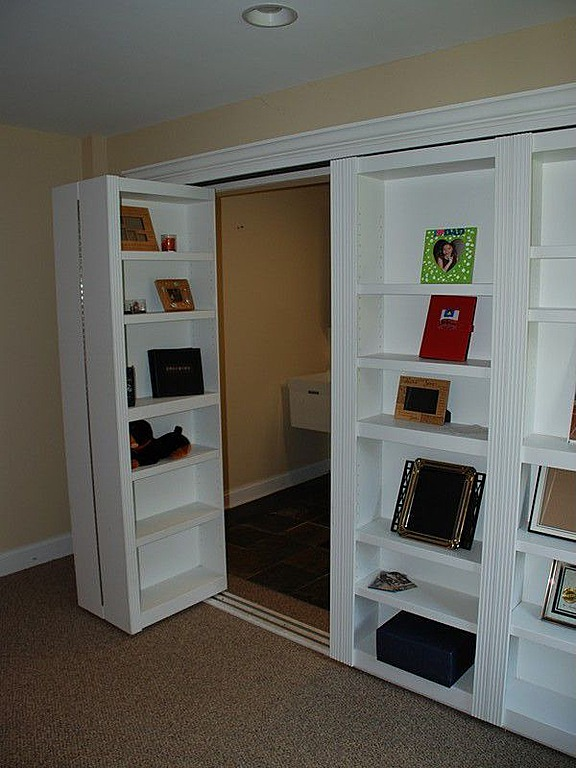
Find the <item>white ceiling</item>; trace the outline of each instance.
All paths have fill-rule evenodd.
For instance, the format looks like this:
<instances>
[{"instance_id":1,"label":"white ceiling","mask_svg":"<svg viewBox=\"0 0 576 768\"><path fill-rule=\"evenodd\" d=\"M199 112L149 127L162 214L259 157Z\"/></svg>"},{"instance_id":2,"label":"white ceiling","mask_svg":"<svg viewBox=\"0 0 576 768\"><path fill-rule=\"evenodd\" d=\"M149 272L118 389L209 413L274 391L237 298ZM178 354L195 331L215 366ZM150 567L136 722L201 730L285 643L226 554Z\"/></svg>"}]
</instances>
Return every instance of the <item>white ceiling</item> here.
<instances>
[{"instance_id":1,"label":"white ceiling","mask_svg":"<svg viewBox=\"0 0 576 768\"><path fill-rule=\"evenodd\" d=\"M288 0L287 4L299 11L299 19L294 25L277 29L256 29L243 23L240 11L257 3L253 0L51 0L0 0L0 119L2 123L81 136L93 134L112 135L315 80L576 15L576 0Z\"/></svg>"}]
</instances>

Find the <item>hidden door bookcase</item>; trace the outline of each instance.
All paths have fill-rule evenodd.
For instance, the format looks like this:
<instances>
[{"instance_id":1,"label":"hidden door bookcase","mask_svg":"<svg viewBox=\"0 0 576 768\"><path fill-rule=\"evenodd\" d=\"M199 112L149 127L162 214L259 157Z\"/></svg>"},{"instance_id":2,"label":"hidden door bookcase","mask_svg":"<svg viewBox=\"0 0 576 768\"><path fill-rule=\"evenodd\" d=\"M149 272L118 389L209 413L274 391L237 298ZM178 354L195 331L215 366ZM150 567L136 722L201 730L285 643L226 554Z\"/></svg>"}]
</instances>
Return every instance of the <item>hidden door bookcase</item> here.
<instances>
[{"instance_id":1,"label":"hidden door bookcase","mask_svg":"<svg viewBox=\"0 0 576 768\"><path fill-rule=\"evenodd\" d=\"M576 470L576 446L566 443L576 372L576 131L565 130L345 159L332 163L334 326L341 331L333 340L333 399L341 406L333 415L333 546L331 637L333 656L369 673L572 754L576 754L576 630L540 620L549 567L554 559L576 562L576 543L527 533L527 515L537 467L542 464ZM404 464L419 457L473 467L487 476L473 547L453 550L401 537L390 529ZM475 664L450 688L377 660L376 630L401 610L476 634ZM463 363L421 359L418 355L430 295L476 296L477 306L468 360ZM471 284L420 284L425 230L469 226L479 229ZM449 380L451 421L441 426L393 419L400 375ZM401 571L417 584L417 588L395 593L376 591L368 586L380 570ZM547 398L547 379L554 378L552 398Z\"/></svg>"},{"instance_id":2,"label":"hidden door bookcase","mask_svg":"<svg viewBox=\"0 0 576 768\"><path fill-rule=\"evenodd\" d=\"M82 606L129 633L133 632L226 589L219 385L216 270L213 191L190 187L107 176L56 189L53 196L61 369L67 461L78 599ZM204 380L204 395L153 398L148 364L148 349L200 348ZM129 422L142 419L150 423L156 438L180 426L193 447L187 456L131 469ZM148 209L158 242L165 231L176 235L178 251L122 250L120 215L121 205ZM155 279L188 279L194 300L194 311L164 312L154 284ZM134 366L136 397L134 406L127 405L127 366ZM124 314L127 300L146 301L146 313Z\"/></svg>"}]
</instances>

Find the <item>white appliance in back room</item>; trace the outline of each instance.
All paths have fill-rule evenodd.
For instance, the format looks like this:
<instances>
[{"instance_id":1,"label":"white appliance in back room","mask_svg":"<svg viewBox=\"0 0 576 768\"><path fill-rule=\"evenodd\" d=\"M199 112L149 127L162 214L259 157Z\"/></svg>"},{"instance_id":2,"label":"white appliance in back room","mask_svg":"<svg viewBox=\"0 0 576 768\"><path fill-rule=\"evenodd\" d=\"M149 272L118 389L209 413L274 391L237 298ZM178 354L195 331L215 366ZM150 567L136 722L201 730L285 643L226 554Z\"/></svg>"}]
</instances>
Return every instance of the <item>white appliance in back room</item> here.
<instances>
[{"instance_id":1,"label":"white appliance in back room","mask_svg":"<svg viewBox=\"0 0 576 768\"><path fill-rule=\"evenodd\" d=\"M288 381L290 416L291 427L329 433L331 429L330 370L325 372L292 378Z\"/></svg>"}]
</instances>

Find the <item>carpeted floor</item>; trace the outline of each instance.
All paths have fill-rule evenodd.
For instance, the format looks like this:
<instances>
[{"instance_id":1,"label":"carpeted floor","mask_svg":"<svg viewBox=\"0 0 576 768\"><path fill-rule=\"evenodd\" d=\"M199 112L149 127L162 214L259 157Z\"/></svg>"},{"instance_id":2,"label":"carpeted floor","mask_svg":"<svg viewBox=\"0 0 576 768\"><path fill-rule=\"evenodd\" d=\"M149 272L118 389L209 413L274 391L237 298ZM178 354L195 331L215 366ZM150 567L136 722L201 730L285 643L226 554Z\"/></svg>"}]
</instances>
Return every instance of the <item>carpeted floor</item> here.
<instances>
[{"instance_id":1,"label":"carpeted floor","mask_svg":"<svg viewBox=\"0 0 576 768\"><path fill-rule=\"evenodd\" d=\"M0 579L0 767L5 768L393 768L575 768L570 758L378 680L207 605L196 606L131 637L76 607L71 558L66 558Z\"/></svg>"}]
</instances>

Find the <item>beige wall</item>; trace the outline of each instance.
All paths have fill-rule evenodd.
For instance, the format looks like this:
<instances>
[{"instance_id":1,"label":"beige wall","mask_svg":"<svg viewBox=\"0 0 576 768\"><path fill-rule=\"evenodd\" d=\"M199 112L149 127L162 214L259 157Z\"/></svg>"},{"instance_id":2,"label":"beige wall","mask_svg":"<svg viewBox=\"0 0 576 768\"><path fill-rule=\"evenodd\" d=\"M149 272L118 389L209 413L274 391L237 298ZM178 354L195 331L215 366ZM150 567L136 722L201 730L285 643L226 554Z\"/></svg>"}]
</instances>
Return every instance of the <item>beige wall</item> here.
<instances>
[{"instance_id":1,"label":"beige wall","mask_svg":"<svg viewBox=\"0 0 576 768\"><path fill-rule=\"evenodd\" d=\"M206 151L337 124L576 81L576 18L561 23L543 26L303 86L106 140L96 137L84 141L0 125L0 196L4 273L2 381L0 387L3 435L5 446L0 493L0 552L68 531L58 380L56 321L50 212L50 188L82 177L82 160L86 176L103 172L108 154L108 170L112 172ZM34 299L25 305L22 297Z\"/></svg>"},{"instance_id":2,"label":"beige wall","mask_svg":"<svg viewBox=\"0 0 576 768\"><path fill-rule=\"evenodd\" d=\"M77 180L80 175L80 143L77 139L0 125L0 208L2 240L2 375L0 383L0 404L3 444L0 472L0 552L70 531L65 475L59 380L59 372L51 218L51 187Z\"/></svg>"},{"instance_id":3,"label":"beige wall","mask_svg":"<svg viewBox=\"0 0 576 768\"><path fill-rule=\"evenodd\" d=\"M270 94L204 113L167 122L142 130L113 137L108 140L108 156L111 170L115 172L153 163L270 138L399 113L419 110L576 81L576 18L555 24L546 25L380 66Z\"/></svg>"},{"instance_id":4,"label":"beige wall","mask_svg":"<svg viewBox=\"0 0 576 768\"><path fill-rule=\"evenodd\" d=\"M329 211L329 184L224 196L220 201L221 305L224 373L226 484L228 489L235 490L328 458L329 442L327 435L290 427L285 388L287 380L295 376L324 371L329 368L330 280Z\"/></svg>"}]
</instances>

